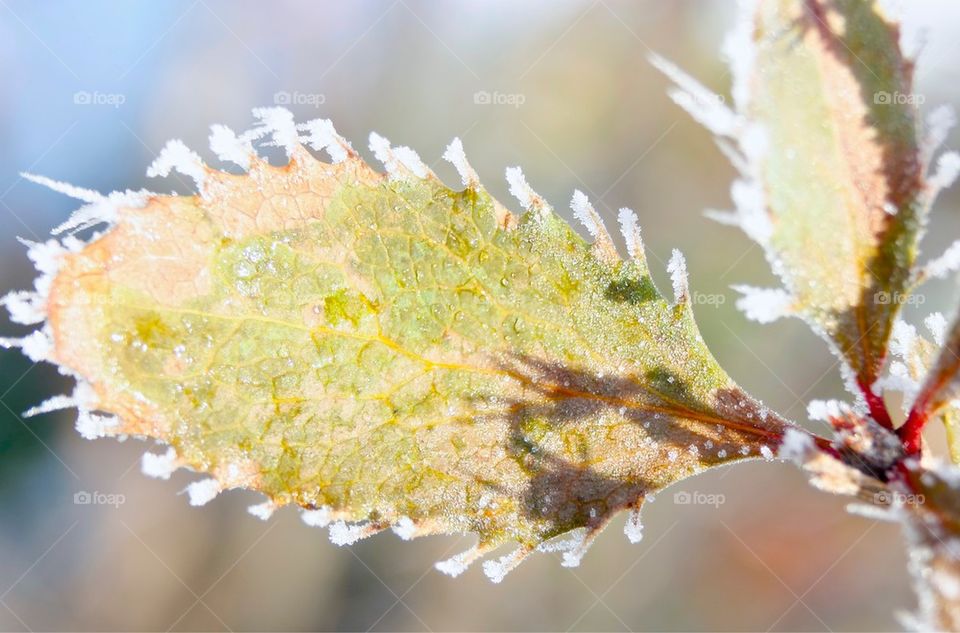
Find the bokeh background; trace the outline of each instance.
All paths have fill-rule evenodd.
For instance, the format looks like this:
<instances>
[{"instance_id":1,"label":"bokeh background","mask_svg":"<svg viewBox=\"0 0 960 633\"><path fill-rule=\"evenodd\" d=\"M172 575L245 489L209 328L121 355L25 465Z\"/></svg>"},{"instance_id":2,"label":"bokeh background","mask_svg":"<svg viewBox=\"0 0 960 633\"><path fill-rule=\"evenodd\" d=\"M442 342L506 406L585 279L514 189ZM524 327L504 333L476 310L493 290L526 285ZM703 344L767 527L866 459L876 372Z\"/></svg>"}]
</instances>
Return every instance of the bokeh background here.
<instances>
[{"instance_id":1,"label":"bokeh background","mask_svg":"<svg viewBox=\"0 0 960 633\"><path fill-rule=\"evenodd\" d=\"M730 78L718 52L735 4L727 0L394 2L90 1L46 3L0 0L0 290L27 287L34 273L15 236L38 240L68 215L76 203L20 178L24 170L100 190L148 188L189 192L178 180L146 181L143 171L167 139L178 136L203 153L210 123L249 127L251 107L286 100L299 118L328 117L360 148L371 129L418 150L428 163L436 161L453 135L462 137L472 163L495 196L507 201L503 167L520 163L534 187L564 213L573 187L589 193L611 225L619 205L638 210L656 279L669 288L663 264L675 246L687 255L693 290L719 299L695 306L701 329L714 354L741 385L780 412L804 423L807 400L843 396L835 360L798 320L763 326L748 323L734 310L731 283L773 283L759 250L738 232L702 218L703 208L727 206L732 171L705 133L665 97L666 82L645 60L651 49L663 53L726 96ZM711 472L670 489L645 509L646 539L630 546L614 524L575 570L562 568L554 555L535 555L499 586L488 583L478 567L455 581L432 570L432 563L468 547L469 539L435 537L404 544L390 534L340 549L288 508L265 523L245 513L256 495L230 491L202 509L190 508L180 492L195 476L180 471L169 481L148 480L138 472L144 442L83 441L72 428L72 412L24 420L17 413L70 385L47 365L34 366L14 350L0 352L0 628L6 630L773 630L883 631L900 628L893 613L913 605L897 528L844 514L844 500L814 492L792 466L757 463ZM910 23L928 28L917 78L924 109L960 99L960 6L951 0L915 0L908 4ZM940 199L923 250L933 256L960 234L960 198L954 191ZM911 317L953 308L954 282L929 286ZM118 507L73 503L80 491L124 496ZM675 504L678 490L716 495L717 506ZM19 335L25 330L2 320L0 335ZM458 182L449 164L434 167L450 183ZM474 98L479 91L502 95L483 105Z\"/></svg>"}]
</instances>

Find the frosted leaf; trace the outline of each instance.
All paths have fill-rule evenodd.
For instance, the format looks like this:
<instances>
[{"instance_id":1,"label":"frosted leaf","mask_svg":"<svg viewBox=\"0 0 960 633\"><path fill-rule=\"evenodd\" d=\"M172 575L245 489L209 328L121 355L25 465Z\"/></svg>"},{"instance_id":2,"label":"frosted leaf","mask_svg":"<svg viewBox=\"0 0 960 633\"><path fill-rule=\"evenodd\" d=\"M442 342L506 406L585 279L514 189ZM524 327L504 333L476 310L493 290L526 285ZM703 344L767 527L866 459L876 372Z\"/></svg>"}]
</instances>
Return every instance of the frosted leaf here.
<instances>
[{"instance_id":1,"label":"frosted leaf","mask_svg":"<svg viewBox=\"0 0 960 633\"><path fill-rule=\"evenodd\" d=\"M171 171L176 171L193 179L199 191L203 191L206 179L206 173L202 160L198 154L191 150L179 138L168 141L154 161L148 168L146 173L147 177L167 177Z\"/></svg>"},{"instance_id":2,"label":"frosted leaf","mask_svg":"<svg viewBox=\"0 0 960 633\"><path fill-rule=\"evenodd\" d=\"M215 498L221 492L221 486L217 479L211 478L207 478L198 481L192 482L185 488L191 506L203 506Z\"/></svg>"},{"instance_id":3,"label":"frosted leaf","mask_svg":"<svg viewBox=\"0 0 960 633\"><path fill-rule=\"evenodd\" d=\"M476 188L479 184L479 178L476 172L470 165L466 157L462 142L459 138L454 138L448 146L442 157L452 164L457 171L461 179L463 185L469 188Z\"/></svg>"},{"instance_id":4,"label":"frosted leaf","mask_svg":"<svg viewBox=\"0 0 960 633\"><path fill-rule=\"evenodd\" d=\"M85 433L150 437L176 447L176 453L146 457L146 471L165 476L175 464L212 477L188 485L191 502L201 503L224 489L241 488L263 493L272 506L299 505L306 523L328 526L339 543L394 527L400 537L475 530L481 544L470 557L515 541L522 549L498 568L504 571L546 539L585 527L583 546L567 551L570 563L615 515L681 478L777 445L789 423L765 410L735 385L707 350L689 310L678 310L657 291L645 264L635 215L620 212L633 262L627 264L596 247L608 239L603 230L591 246L532 192L518 169L510 170L511 187L536 214L515 216L480 187L455 192L436 178L388 178L348 152L338 164L324 163L294 143L288 115L270 109L254 130L220 137L226 157L265 135L296 153L287 166L277 169L252 156L250 174L229 174L195 163L207 179L203 196L152 196L145 207L125 210L105 232L86 244L73 237L29 247L41 275L34 297L7 299L8 306L29 301L50 321L31 336L44 345L37 358L51 359L89 388L70 399L84 411L120 415L115 425L91 425ZM678 301L688 295L683 257L675 252L668 266ZM413 159L383 142L378 148L396 172L407 173ZM330 143L331 128L314 125L297 131L322 146ZM700 443L706 433L725 451L680 450ZM538 482L559 478L565 485L540 495ZM557 424L569 406L590 404L568 422ZM526 412L523 443L516 442L518 408ZM176 145L165 157L171 169L185 160ZM587 453L604 459L585 463L581 444L568 434L587 439ZM532 494L540 500L535 516L521 509Z\"/></svg>"},{"instance_id":5,"label":"frosted leaf","mask_svg":"<svg viewBox=\"0 0 960 633\"><path fill-rule=\"evenodd\" d=\"M149 477L165 480L168 480L171 476L180 466L175 448L171 446L167 448L166 452L160 455L149 452L145 453L142 457L141 464L141 470L143 474Z\"/></svg>"},{"instance_id":6,"label":"frosted leaf","mask_svg":"<svg viewBox=\"0 0 960 633\"><path fill-rule=\"evenodd\" d=\"M694 115L721 136L718 144L743 176L730 187L736 210L734 214L712 212L708 215L727 223L735 222L764 248L767 259L791 299L793 312L802 318L840 354L845 381L857 390L874 384L882 369L887 338L901 302L889 298L907 295L926 192L920 164L913 104L888 103L871 95L912 94L910 63L898 48L898 29L882 20L869 3L831 4L831 19L823 19L803 2L763 3L754 0L741 2L736 26L723 47L734 76L733 92L738 112L723 118L718 110ZM654 61L691 95L703 95L705 90L667 63ZM818 112L815 126L810 112ZM861 60L874 60L868 68ZM934 185L947 179L936 177Z\"/></svg>"},{"instance_id":7,"label":"frosted leaf","mask_svg":"<svg viewBox=\"0 0 960 633\"><path fill-rule=\"evenodd\" d=\"M747 285L735 285L731 287L742 295L735 303L736 307L743 312L748 319L764 324L775 321L792 313L793 298L783 289L759 288Z\"/></svg>"},{"instance_id":8,"label":"frosted leaf","mask_svg":"<svg viewBox=\"0 0 960 633\"><path fill-rule=\"evenodd\" d=\"M675 305L682 303L688 298L688 285L686 264L685 259L681 252L677 249L673 249L670 259L667 266L667 271L670 275Z\"/></svg>"}]
</instances>

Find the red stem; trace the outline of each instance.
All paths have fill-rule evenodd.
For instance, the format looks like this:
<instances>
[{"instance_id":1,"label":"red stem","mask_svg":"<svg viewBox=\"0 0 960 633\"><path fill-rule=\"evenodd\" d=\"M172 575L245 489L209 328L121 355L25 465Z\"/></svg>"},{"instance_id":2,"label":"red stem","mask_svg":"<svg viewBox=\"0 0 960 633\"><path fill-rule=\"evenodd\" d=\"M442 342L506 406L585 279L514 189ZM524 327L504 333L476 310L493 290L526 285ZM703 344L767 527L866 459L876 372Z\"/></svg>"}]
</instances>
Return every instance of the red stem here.
<instances>
[{"instance_id":1,"label":"red stem","mask_svg":"<svg viewBox=\"0 0 960 633\"><path fill-rule=\"evenodd\" d=\"M916 455L921 452L922 442L922 429L930 417L924 407L915 407L911 411L905 423L897 430L897 434L900 438L907 455Z\"/></svg>"},{"instance_id":2,"label":"red stem","mask_svg":"<svg viewBox=\"0 0 960 633\"><path fill-rule=\"evenodd\" d=\"M871 417L879 424L889 430L893 431L893 425L891 417L887 409L882 396L875 394L869 385L865 384L862 380L858 379L858 386L863 394L869 409Z\"/></svg>"}]
</instances>

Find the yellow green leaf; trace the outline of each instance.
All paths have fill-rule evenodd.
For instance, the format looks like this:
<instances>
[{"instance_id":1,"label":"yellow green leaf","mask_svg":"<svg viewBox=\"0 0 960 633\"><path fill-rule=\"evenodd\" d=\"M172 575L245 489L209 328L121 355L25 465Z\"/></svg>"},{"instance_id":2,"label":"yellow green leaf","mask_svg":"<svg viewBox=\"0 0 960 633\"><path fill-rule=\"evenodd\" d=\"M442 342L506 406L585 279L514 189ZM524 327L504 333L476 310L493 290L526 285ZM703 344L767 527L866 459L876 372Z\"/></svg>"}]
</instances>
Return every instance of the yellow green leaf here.
<instances>
[{"instance_id":1,"label":"yellow green leaf","mask_svg":"<svg viewBox=\"0 0 960 633\"><path fill-rule=\"evenodd\" d=\"M681 255L671 259L675 298L662 298L650 278L632 211L620 213L631 258L622 261L584 195L575 195L574 210L598 239L590 246L527 186L519 170L509 171L511 188L530 211L514 216L479 186L457 140L448 152L468 187L456 192L439 181L412 152L373 135L371 145L389 174L375 173L324 120L303 126L313 147L328 149L336 162L322 163L304 149L288 112L261 110L262 126L240 137L217 127L214 146L222 156L249 168L240 176L210 169L180 143L171 143L149 171L160 174L176 168L198 181L199 196L148 195L138 205L111 206L111 226L85 245L72 239L33 248L49 250L58 267L18 304L40 304L52 344L46 356L79 377L80 387L70 402L80 408L85 435L144 435L170 444L168 453L145 457L145 471L163 477L180 465L211 476L190 486L191 503L202 504L226 488L262 491L268 500L251 511L262 517L289 503L308 510L304 520L318 525L333 521L332 539L346 543L391 526L404 538L429 533L476 533L479 545L441 566L455 573L493 547L516 541L520 549L486 568L497 580L529 551L571 530L577 539L546 547L565 550L565 563L574 564L594 536L619 510L638 509L645 496L713 465L773 454L788 424L743 393L712 359L694 324ZM250 140L269 134L288 150L289 164L277 168L251 154ZM86 226L104 214L82 209L72 226ZM627 532L638 539L639 525L633 516Z\"/></svg>"}]
</instances>

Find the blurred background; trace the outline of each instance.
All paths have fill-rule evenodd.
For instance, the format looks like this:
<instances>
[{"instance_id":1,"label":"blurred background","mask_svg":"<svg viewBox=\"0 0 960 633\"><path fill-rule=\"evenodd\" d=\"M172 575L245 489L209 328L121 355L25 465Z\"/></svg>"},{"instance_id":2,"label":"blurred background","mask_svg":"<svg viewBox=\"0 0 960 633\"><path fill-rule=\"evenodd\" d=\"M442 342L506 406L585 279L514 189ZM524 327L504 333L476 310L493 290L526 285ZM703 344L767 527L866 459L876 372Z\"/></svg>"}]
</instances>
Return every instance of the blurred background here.
<instances>
[{"instance_id":1,"label":"blurred background","mask_svg":"<svg viewBox=\"0 0 960 633\"><path fill-rule=\"evenodd\" d=\"M730 283L773 284L760 251L740 233L702 218L702 209L727 207L732 170L703 131L665 97L666 82L645 60L654 49L727 96L730 78L718 52L735 4L727 0L394 2L96 1L46 3L0 0L0 225L0 291L29 287L34 273L15 236L41 240L77 203L20 178L23 170L106 192L124 188L186 191L178 181L146 181L145 169L168 138L180 137L204 155L211 122L246 130L253 105L288 105L300 120L328 116L359 149L372 129L436 162L451 137L461 136L473 165L494 196L509 202L503 168L520 163L531 184L563 213L574 187L587 191L612 227L620 205L638 210L656 279L669 288L664 262L674 246L686 253L693 291L716 298L695 307L703 335L721 363L746 390L802 424L809 399L843 396L835 360L799 320L751 325L734 309ZM244 511L258 496L230 491L202 509L191 508L179 493L195 476L179 471L169 482L146 479L138 470L144 442L83 441L73 429L73 412L23 420L18 413L70 385L48 365L33 366L15 350L0 352L0 627L7 630L724 630L897 630L894 611L914 607L897 528L843 513L845 500L817 493L792 466L753 463L687 480L645 508L645 540L631 546L614 525L599 539L579 569L565 569L554 555L535 555L498 586L488 583L477 566L455 581L431 569L433 562L466 548L470 539L436 537L403 544L391 533L342 549L288 508L264 523ZM927 29L917 79L924 110L960 99L960 5L950 0L916 0L909 4L911 24ZM943 195L932 218L922 257L935 256L960 234L957 190ZM915 322L932 310L953 310L954 282L936 282L908 312ZM679 491L712 495L713 504L683 505L673 499ZM113 495L116 505L74 503L82 492ZM458 182L451 166L439 161L433 168L450 183ZM0 337L24 333L2 317Z\"/></svg>"}]
</instances>

